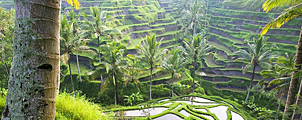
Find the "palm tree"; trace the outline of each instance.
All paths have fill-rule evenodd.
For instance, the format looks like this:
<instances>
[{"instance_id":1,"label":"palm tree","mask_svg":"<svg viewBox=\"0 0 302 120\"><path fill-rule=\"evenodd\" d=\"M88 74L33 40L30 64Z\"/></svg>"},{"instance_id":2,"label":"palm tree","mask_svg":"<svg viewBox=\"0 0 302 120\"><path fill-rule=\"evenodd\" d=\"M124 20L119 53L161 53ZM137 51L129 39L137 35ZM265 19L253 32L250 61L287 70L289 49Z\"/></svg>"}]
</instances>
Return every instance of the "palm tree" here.
<instances>
[{"instance_id":1,"label":"palm tree","mask_svg":"<svg viewBox=\"0 0 302 120\"><path fill-rule=\"evenodd\" d=\"M278 7L289 6L287 9L284 9L283 13L281 13L278 17L271 21L263 28L262 27L261 36L265 34L268 30L268 29L276 27L279 28L284 24L290 20L301 16L302 14L302 0L267 0L263 5L264 11L268 12L269 11L274 8ZM298 88L299 78L295 78L294 76L297 72L298 74L298 70L301 70L302 58L302 33L302 29L299 37L298 46L296 54L295 65L295 69L296 69L292 74L290 85L287 96L286 107L285 105L284 115L291 112L291 110L287 108L289 108L289 106L295 103L296 91L298 91Z\"/></svg>"},{"instance_id":2,"label":"palm tree","mask_svg":"<svg viewBox=\"0 0 302 120\"><path fill-rule=\"evenodd\" d=\"M279 111L281 105L282 97L288 89L290 81L290 75L294 70L294 56L293 54L289 55L286 52L286 57L282 56L278 57L277 62L278 63L274 65L274 70L262 70L261 72L261 76L264 78L273 78L275 79L271 80L267 87L269 87L272 85L277 85L276 87L271 90L275 91L279 90L279 93L280 95L278 108L276 114L276 118L274 119L277 119Z\"/></svg>"},{"instance_id":3,"label":"palm tree","mask_svg":"<svg viewBox=\"0 0 302 120\"><path fill-rule=\"evenodd\" d=\"M195 36L196 32L196 28L197 26L202 27L203 25L203 24L207 23L207 20L205 18L204 2L205 3L203 0L185 0L185 2L181 1L180 3L188 3L184 5L179 9L181 10L180 13L181 16L179 20L182 25L182 28L180 29L185 29L184 35L185 34L187 34L187 32L189 29L193 29L193 31L192 35Z\"/></svg>"},{"instance_id":4,"label":"palm tree","mask_svg":"<svg viewBox=\"0 0 302 120\"><path fill-rule=\"evenodd\" d=\"M252 44L248 43L248 51L242 49L234 53L234 54L239 56L239 58L235 61L240 61L245 62L247 63L243 69L243 73L246 73L246 71L252 69L252 76L251 78L249 87L248 92L246 97L245 102L247 102L249 96L250 90L252 86L254 78L255 73L255 69L258 65L259 66L264 69L268 69L271 68L271 64L269 62L270 59L274 57L274 55L270 49L266 49L266 41L264 37L265 36L261 37L258 40L254 38L254 44Z\"/></svg>"},{"instance_id":5,"label":"palm tree","mask_svg":"<svg viewBox=\"0 0 302 120\"><path fill-rule=\"evenodd\" d=\"M93 35L97 38L97 42L98 50L97 49L99 63L101 63L101 59L100 44L100 36L102 36L108 34L121 34L121 31L115 28L110 28L113 26L109 27L108 24L111 20L112 21L113 18L109 15L107 15L106 11L104 11L100 10L97 6L94 7L90 7L90 11L92 16L93 22L90 22L88 17L84 12L83 15L86 20L85 22L88 26L88 30L89 28L91 30ZM103 78L101 74L101 79L103 82Z\"/></svg>"},{"instance_id":6,"label":"palm tree","mask_svg":"<svg viewBox=\"0 0 302 120\"><path fill-rule=\"evenodd\" d=\"M90 7L90 11L92 16L93 22L88 21L88 17L84 12L83 15L86 19L86 21L85 22L93 33L93 34L97 39L98 48L100 45L100 36L101 36L112 33L121 34L121 33L118 29L114 28L110 28L113 26L108 26L108 23L114 19L109 15L107 15L106 11L103 11L99 9L99 8L95 6L96 7ZM98 50L99 62L101 62L101 54L99 48Z\"/></svg>"},{"instance_id":7,"label":"palm tree","mask_svg":"<svg viewBox=\"0 0 302 120\"><path fill-rule=\"evenodd\" d=\"M184 43L184 47L180 46L179 48L184 54L186 58L188 63L190 63L190 66L188 67L191 71L191 75L193 79L193 83L192 88L193 88L192 92L194 93L195 83L195 71L197 70L198 66L197 67L198 61L202 66L202 62L205 57L210 54L209 50L210 52L211 47L208 43L206 39L198 34L195 36L194 36L192 40L190 40L186 38L185 39L183 42Z\"/></svg>"},{"instance_id":8,"label":"palm tree","mask_svg":"<svg viewBox=\"0 0 302 120\"><path fill-rule=\"evenodd\" d=\"M179 49L173 49L172 51L168 51L168 55L166 52L163 63L162 64L161 69L166 72L171 74L172 82L172 97L174 96L173 87L174 89L174 84L173 84L175 76L176 78L180 78L181 76L180 72L181 73L185 68L186 63L187 64L185 60L185 58L183 58L179 52Z\"/></svg>"},{"instance_id":9,"label":"palm tree","mask_svg":"<svg viewBox=\"0 0 302 120\"><path fill-rule=\"evenodd\" d=\"M144 68L138 68L138 64L139 62L137 58L138 57L133 56L130 54L128 54L126 60L127 58L127 61L126 66L125 64L123 71L124 69L124 79L126 80L125 83L125 88L129 82L132 81L137 85L139 82L139 80L138 79L141 74L146 73L143 71L147 70Z\"/></svg>"},{"instance_id":10,"label":"palm tree","mask_svg":"<svg viewBox=\"0 0 302 120\"><path fill-rule=\"evenodd\" d=\"M70 62L70 54L76 53L77 61L78 63L78 53L81 52L92 54L96 53L95 52L89 49L89 47L84 44L89 41L88 39L84 39L85 35L84 35L86 31L78 29L77 28L78 33L73 32L75 31L73 24L75 24L68 21L66 16L63 16L61 20L61 30L60 28L61 35L61 42L60 46L62 50L61 55L61 61L66 64L68 62L69 69L71 82L72 86L73 93L75 96L74 89L74 88L72 76ZM80 71L79 68L78 71Z\"/></svg>"},{"instance_id":11,"label":"palm tree","mask_svg":"<svg viewBox=\"0 0 302 120\"><path fill-rule=\"evenodd\" d=\"M123 71L124 60L122 59L124 52L126 48L125 46L117 42L113 41L112 43L108 43L103 45L101 45L101 51L102 49L104 56L103 54L104 61L102 61L96 70L92 75L93 79L101 74L106 74L107 77L104 83L102 89L102 93L111 81L113 82L115 89L115 105L119 104L118 103L118 98L117 89L118 85L117 85L119 80L121 80Z\"/></svg>"},{"instance_id":12,"label":"palm tree","mask_svg":"<svg viewBox=\"0 0 302 120\"><path fill-rule=\"evenodd\" d=\"M79 51L81 53L94 55L95 53L92 49L91 51L89 47L85 45L88 39L80 41L77 45L76 44L73 51L76 53L76 58L78 73L80 82L82 82L80 69L79 64L78 55ZM72 25L73 31L73 35L78 34L82 34L81 31L81 27L80 29L81 22L78 21L78 18L75 17L79 16L72 10L69 12L67 12L68 17L69 15L70 23L74 23Z\"/></svg>"},{"instance_id":13,"label":"palm tree","mask_svg":"<svg viewBox=\"0 0 302 120\"><path fill-rule=\"evenodd\" d=\"M155 33L151 36L146 35L146 40L142 42L143 43L139 46L138 47L138 52L141 56L140 55L139 60L150 65L150 100L152 100L152 91L151 93L152 87L152 75L154 67L161 61L161 55L165 52L160 50L161 41L157 42Z\"/></svg>"}]
</instances>

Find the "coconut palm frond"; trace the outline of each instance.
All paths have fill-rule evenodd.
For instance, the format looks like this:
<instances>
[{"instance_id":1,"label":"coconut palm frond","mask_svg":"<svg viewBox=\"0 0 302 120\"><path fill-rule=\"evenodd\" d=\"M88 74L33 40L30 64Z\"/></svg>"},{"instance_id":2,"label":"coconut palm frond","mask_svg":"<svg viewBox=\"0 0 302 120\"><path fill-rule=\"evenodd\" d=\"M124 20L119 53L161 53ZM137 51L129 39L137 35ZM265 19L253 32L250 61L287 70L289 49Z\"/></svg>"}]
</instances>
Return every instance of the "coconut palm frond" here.
<instances>
[{"instance_id":1,"label":"coconut palm frond","mask_svg":"<svg viewBox=\"0 0 302 120\"><path fill-rule=\"evenodd\" d=\"M263 26L261 33L260 32L261 36L262 36L267 33L267 31L271 28L279 28L284 24L290 20L294 18L298 17L302 15L302 3L298 3L300 4L297 4L287 9L281 14L276 18L268 23L264 28ZM281 1L283 0L279 0Z\"/></svg>"}]
</instances>

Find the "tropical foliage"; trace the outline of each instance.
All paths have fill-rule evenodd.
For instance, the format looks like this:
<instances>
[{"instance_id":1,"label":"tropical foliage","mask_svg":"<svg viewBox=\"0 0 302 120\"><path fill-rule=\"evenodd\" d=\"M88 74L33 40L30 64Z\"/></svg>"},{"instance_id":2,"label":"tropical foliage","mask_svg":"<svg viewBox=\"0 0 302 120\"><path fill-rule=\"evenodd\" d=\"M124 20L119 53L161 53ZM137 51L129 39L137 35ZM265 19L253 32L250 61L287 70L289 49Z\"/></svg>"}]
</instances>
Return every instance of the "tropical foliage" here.
<instances>
[{"instance_id":1,"label":"tropical foliage","mask_svg":"<svg viewBox=\"0 0 302 120\"><path fill-rule=\"evenodd\" d=\"M153 71L157 64L162 60L161 55L166 51L164 50L160 51L160 49L161 41L158 42L156 39L156 35L154 34L151 36L146 35L146 40L142 42L142 44L141 45L136 48L138 48L138 52L141 56L140 55L138 59L140 60L140 61L145 63L150 66L150 100L152 100L152 77Z\"/></svg>"},{"instance_id":2,"label":"tropical foliage","mask_svg":"<svg viewBox=\"0 0 302 120\"><path fill-rule=\"evenodd\" d=\"M279 28L283 25L289 21L293 19L301 16L302 12L302 1L300 0L286 0L288 1L280 0L267 0L263 5L263 9L267 12L275 8L279 7L290 6L286 9L284 9L284 10L278 17L271 21L264 27L263 27L261 32L261 36L265 34L270 28L275 28L275 27ZM290 85L288 93L287 100L284 112L284 114L290 113L289 106L295 103L296 92L298 89L298 85L299 79L294 77L295 74L301 69L302 57L300 53L302 52L301 44L302 40L302 34L301 35L300 33L297 51L296 53L295 66L296 69L292 74ZM301 91L302 90L301 87L299 91ZM302 82L300 86L302 87ZM302 30L301 29L301 34L302 32ZM299 98L300 97L296 98L299 99Z\"/></svg>"},{"instance_id":3,"label":"tropical foliage","mask_svg":"<svg viewBox=\"0 0 302 120\"><path fill-rule=\"evenodd\" d=\"M73 82L71 69L70 62L70 55L74 53L75 51L77 59L78 59L78 53L81 52L83 53L94 54L95 52L91 50L90 49L86 44L89 40L84 38L85 36L86 31L78 29L76 29L74 24L78 24L75 21L75 19L72 23L67 20L67 16L63 16L61 20L61 26L60 33L61 35L60 40L61 38L60 47L62 52L61 53L61 61L65 64L68 62L70 77L73 90L74 93L74 87ZM79 67L78 66L78 71L80 71ZM80 74L80 72L79 72L79 76ZM80 32L75 32L78 31Z\"/></svg>"},{"instance_id":4,"label":"tropical foliage","mask_svg":"<svg viewBox=\"0 0 302 120\"><path fill-rule=\"evenodd\" d=\"M0 61L1 59L0 68L4 71L0 71L0 78L1 82L0 84L1 88L6 88L9 75L9 70L11 65L12 49L13 32L14 30L14 14L15 14L13 9L11 10L5 10L4 8L0 8L0 37L1 41L0 46Z\"/></svg>"},{"instance_id":5,"label":"tropical foliage","mask_svg":"<svg viewBox=\"0 0 302 120\"><path fill-rule=\"evenodd\" d=\"M269 49L265 48L267 47L266 42L268 40L263 37L260 37L258 40L254 38L253 44L248 43L248 51L244 50L240 50L234 53L240 57L236 60L239 61L247 63L243 69L243 73L245 73L249 70L252 69L252 74L248 91L245 101L246 102L247 102L249 95L251 87L252 88L255 72L257 66L258 66L264 69L269 69L271 68L271 64L269 62L274 56L272 49L275 47L270 47Z\"/></svg>"},{"instance_id":6,"label":"tropical foliage","mask_svg":"<svg viewBox=\"0 0 302 120\"><path fill-rule=\"evenodd\" d=\"M181 72L183 72L187 63L186 64L185 58L182 57L180 52L179 49L172 49L174 50L169 50L168 53L165 54L163 62L161 66L161 69L166 72L170 74L171 74L172 81L171 79L172 85L172 98L174 95L174 91L173 93L174 88L174 84L175 78L180 78L181 76Z\"/></svg>"},{"instance_id":7,"label":"tropical foliage","mask_svg":"<svg viewBox=\"0 0 302 120\"><path fill-rule=\"evenodd\" d=\"M104 83L103 84L102 91L104 91L106 87L107 87L109 83L113 83L113 84L115 88L115 105L119 104L118 103L118 95L117 90L118 86L118 82L122 80L123 70L123 65L125 61L122 58L126 49L126 47L117 42L113 41L112 43L105 44L101 46L101 50L103 51L103 55L104 61L100 63L100 64L97 69L93 74L92 76L95 78L100 75L103 74L107 76L107 77Z\"/></svg>"},{"instance_id":8,"label":"tropical foliage","mask_svg":"<svg viewBox=\"0 0 302 120\"><path fill-rule=\"evenodd\" d=\"M184 43L184 47L180 46L181 47L178 47L183 53L186 59L187 63L189 63L188 69L190 69L192 78L193 78L193 82L192 89L193 87L193 92L194 94L195 82L195 76L196 72L195 71L199 68L198 66L202 67L202 62L205 57L210 54L210 51L211 47L208 43L206 39L198 34L195 36L194 36L192 40L185 38L183 42ZM199 66L198 64L199 62Z\"/></svg>"},{"instance_id":9,"label":"tropical foliage","mask_svg":"<svg viewBox=\"0 0 302 120\"><path fill-rule=\"evenodd\" d=\"M207 21L205 15L205 1L203 0L185 0L183 1L179 1L179 4L181 17L179 18L179 22L182 23L182 29L184 29L184 34L185 36L188 32L188 30L192 30L192 35L195 36L196 34L196 28L202 29L203 25L207 23Z\"/></svg>"}]
</instances>

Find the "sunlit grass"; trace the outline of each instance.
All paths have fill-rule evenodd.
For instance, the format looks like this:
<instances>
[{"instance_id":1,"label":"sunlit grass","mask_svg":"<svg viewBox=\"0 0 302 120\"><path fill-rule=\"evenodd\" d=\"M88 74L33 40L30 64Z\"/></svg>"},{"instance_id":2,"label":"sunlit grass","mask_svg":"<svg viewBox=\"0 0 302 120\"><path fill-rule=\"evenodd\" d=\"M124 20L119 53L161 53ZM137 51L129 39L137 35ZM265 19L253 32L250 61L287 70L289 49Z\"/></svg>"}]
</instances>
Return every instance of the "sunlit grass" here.
<instances>
[{"instance_id":1,"label":"sunlit grass","mask_svg":"<svg viewBox=\"0 0 302 120\"><path fill-rule=\"evenodd\" d=\"M66 93L62 93L57 97L56 108L56 119L61 120L71 120L69 119L78 120L104 120L108 119L105 114L101 111L101 108L97 105L86 100L84 96L80 97L78 95L75 99L71 94Z\"/></svg>"}]
</instances>

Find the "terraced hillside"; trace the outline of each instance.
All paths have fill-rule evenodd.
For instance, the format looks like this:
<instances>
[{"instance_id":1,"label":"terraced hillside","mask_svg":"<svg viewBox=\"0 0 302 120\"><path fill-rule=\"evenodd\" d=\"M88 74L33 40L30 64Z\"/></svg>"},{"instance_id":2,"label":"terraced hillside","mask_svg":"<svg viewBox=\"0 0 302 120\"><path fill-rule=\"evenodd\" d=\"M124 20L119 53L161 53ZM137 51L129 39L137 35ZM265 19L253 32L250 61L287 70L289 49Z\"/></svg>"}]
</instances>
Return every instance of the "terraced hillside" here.
<instances>
[{"instance_id":1,"label":"terraced hillside","mask_svg":"<svg viewBox=\"0 0 302 120\"><path fill-rule=\"evenodd\" d=\"M242 106L232 101L226 100L219 97L201 96L181 96L173 99L159 99L154 102L155 104L148 106L148 103L144 104L144 103L139 106L132 106L114 109L109 111L107 112L116 115L112 118L119 119L129 119L134 118L145 119L149 117L155 120L181 120L185 119L196 120L202 119L209 120L244 120L253 119L245 112L241 110Z\"/></svg>"},{"instance_id":2,"label":"terraced hillside","mask_svg":"<svg viewBox=\"0 0 302 120\"><path fill-rule=\"evenodd\" d=\"M246 74L242 74L242 69L245 64L233 61L235 57L233 53L241 49L246 49L247 46L246 41L250 41L254 37L258 38L262 27L263 27L271 20L279 15L281 13L269 13L253 11L244 10L236 8L231 7L236 5L225 4L219 0L209 2L209 20L210 26L207 28L209 32L209 44L216 47L215 48L214 52L217 53L213 56L208 56L205 61L206 67L201 70L205 72L205 75L201 76L206 80L208 80L215 84L218 89L228 89L234 91L243 91L247 89L245 87L234 84L227 84L234 80L239 83L248 82L251 77L251 71L247 72ZM295 53L297 45L298 38L300 31L301 21L302 19L296 19L286 24L279 29L273 29L269 30L265 37L268 38L268 43L277 45L278 47L277 52L278 50L281 54L288 53ZM255 84L263 78L259 74L262 68L256 68ZM266 79L267 83L270 79Z\"/></svg>"},{"instance_id":3,"label":"terraced hillside","mask_svg":"<svg viewBox=\"0 0 302 120\"><path fill-rule=\"evenodd\" d=\"M145 36L155 33L157 34L157 39L162 41L162 49L166 48L170 48L181 45L176 38L176 37L180 31L176 21L174 17L170 13L172 8L168 6L168 2L164 1L150 1L146 2L139 0L132 0L132 3L128 0L97 0L93 1L79 0L82 6L77 12L85 12L88 16L90 13L89 6L97 6L103 10L107 11L108 15L111 15L115 20L116 28L122 31L122 37L118 40L126 45L128 53L135 54L136 52L135 46L138 46ZM89 60L94 57L90 55L80 55L80 62L85 64L81 64L87 66L82 66L82 68L89 68ZM95 50L97 49L97 39L93 39L93 41L87 44L91 48ZM105 37L101 37L100 40L103 43L113 41ZM69 11L74 8L63 4L64 8L62 9L65 11ZM74 61L73 63L75 66L75 59L71 59ZM73 73L77 73L77 71L73 71Z\"/></svg>"},{"instance_id":4,"label":"terraced hillside","mask_svg":"<svg viewBox=\"0 0 302 120\"><path fill-rule=\"evenodd\" d=\"M248 86L251 75L251 70L245 74L242 73L242 68L245 64L243 63L233 61L236 57L232 54L239 49L246 49L247 44L244 42L250 40L254 37L258 37L262 27L279 14L277 13L268 13L256 11L251 11L235 8L227 4L223 4L223 0L211 0L209 3L209 9L208 16L209 26L206 28L209 35L209 44L214 45L212 52L216 53L205 58L204 65L196 74L201 78L214 84L216 88L225 91L244 92ZM128 53L134 54L136 53L135 46L139 45L139 44L145 36L156 32L158 40L162 39L162 49L166 48L170 48L181 45L181 40L178 39L178 35L181 31L176 19L177 18L176 13L177 8L173 8L174 4L172 0L155 0L151 1L145 0L96 0L92 1L84 0L79 0L82 5L77 12L84 12L89 14L89 6L97 6L105 10L116 19L116 28L120 29L123 35L119 40L128 47ZM269 30L265 36L270 38L268 40L269 44L275 44L279 47L278 51L283 54L286 52L291 53L295 52L301 24L301 19L296 19L283 26L282 28ZM92 55L80 54L80 65L82 73L84 74L92 71L93 66L91 66L89 61L94 57ZM156 75L154 85L165 83L170 80L169 75L159 71L152 73ZM13 7L13 1L2 1L0 7L9 8ZM97 50L97 39L92 39L94 40L87 45L92 49ZM259 74L261 68L256 69L255 83L256 83L263 78ZM69 11L73 8L63 2L63 11ZM143 75L140 80L143 82L148 82L148 75ZM72 64L72 68L76 68L75 57L71 55ZM101 37L102 43L113 41L105 37ZM185 73L181 79L188 79L189 77ZM72 73L77 75L77 70L73 69ZM267 83L270 79L266 79Z\"/></svg>"}]
</instances>

